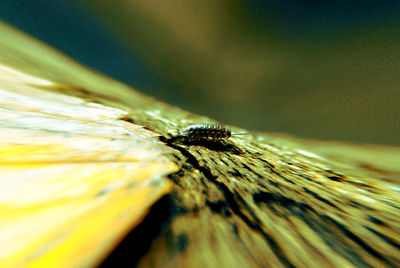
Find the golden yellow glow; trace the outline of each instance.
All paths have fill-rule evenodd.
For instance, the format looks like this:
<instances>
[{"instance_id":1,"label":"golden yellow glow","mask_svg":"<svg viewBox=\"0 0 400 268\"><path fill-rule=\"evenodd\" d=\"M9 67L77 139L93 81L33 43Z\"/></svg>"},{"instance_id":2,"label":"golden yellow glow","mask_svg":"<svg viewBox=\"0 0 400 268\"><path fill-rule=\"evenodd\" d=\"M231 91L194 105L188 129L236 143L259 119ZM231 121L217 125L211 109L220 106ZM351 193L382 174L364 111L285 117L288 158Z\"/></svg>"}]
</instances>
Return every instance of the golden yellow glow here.
<instances>
[{"instance_id":1,"label":"golden yellow glow","mask_svg":"<svg viewBox=\"0 0 400 268\"><path fill-rule=\"evenodd\" d=\"M177 167L161 155L161 148L154 134L141 127L119 119L127 112L82 99L36 88L38 86L55 86L51 82L30 76L0 64L0 267L65 267L90 266L99 262L133 226L137 224L156 200L168 191L169 185L163 175L172 171Z\"/></svg>"}]
</instances>

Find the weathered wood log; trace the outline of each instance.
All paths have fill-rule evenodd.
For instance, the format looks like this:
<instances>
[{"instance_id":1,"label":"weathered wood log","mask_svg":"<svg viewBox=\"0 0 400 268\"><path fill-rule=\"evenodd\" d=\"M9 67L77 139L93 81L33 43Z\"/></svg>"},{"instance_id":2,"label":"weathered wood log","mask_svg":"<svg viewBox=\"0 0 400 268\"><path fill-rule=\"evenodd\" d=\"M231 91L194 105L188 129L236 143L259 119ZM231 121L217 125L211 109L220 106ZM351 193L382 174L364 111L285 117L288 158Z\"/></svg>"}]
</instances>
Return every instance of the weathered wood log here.
<instances>
[{"instance_id":1,"label":"weathered wood log","mask_svg":"<svg viewBox=\"0 0 400 268\"><path fill-rule=\"evenodd\" d=\"M74 96L86 101L127 112L116 119L133 127L141 126L152 132L163 159L177 168L166 173L160 170L161 179L172 185L164 196L152 206L150 211L140 224L136 226L101 265L106 266L122 261L141 267L279 267L397 267L400 263L400 200L399 196L400 148L366 145L357 145L301 139L281 134L255 133L218 140L173 140L174 132L191 124L204 123L219 124L214 120L186 112L143 95L126 86L88 70L65 57L1 24L1 33L8 38L0 39L0 61L4 65L53 82L50 86L42 85L40 90ZM248 131L232 126L228 126L235 134Z\"/></svg>"}]
</instances>

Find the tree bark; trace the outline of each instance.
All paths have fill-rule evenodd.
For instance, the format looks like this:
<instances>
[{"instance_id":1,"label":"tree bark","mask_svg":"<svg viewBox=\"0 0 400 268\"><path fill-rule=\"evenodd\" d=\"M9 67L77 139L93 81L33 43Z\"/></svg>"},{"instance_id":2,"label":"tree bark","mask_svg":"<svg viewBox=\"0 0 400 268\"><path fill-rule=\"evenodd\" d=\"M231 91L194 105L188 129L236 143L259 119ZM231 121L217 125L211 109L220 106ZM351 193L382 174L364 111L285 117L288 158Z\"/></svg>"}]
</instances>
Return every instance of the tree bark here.
<instances>
[{"instance_id":1,"label":"tree bark","mask_svg":"<svg viewBox=\"0 0 400 268\"><path fill-rule=\"evenodd\" d=\"M201 141L178 143L171 142L163 130L165 123L160 127L156 124L150 124L152 129L161 135L159 139L167 145L170 159L178 165L179 171L168 176L173 183L173 191L156 204L142 224L128 236L107 260L106 264L122 259L135 262L140 267L288 267L342 267L346 266L379 267L383 266L394 267L399 264L399 198L397 190L399 171L399 149L365 145L354 145L298 139L284 135L254 134L224 141ZM137 242L141 240L139 253L132 261L132 249L138 250ZM179 120L172 120L181 127ZM139 124L149 125L146 121Z\"/></svg>"}]
</instances>

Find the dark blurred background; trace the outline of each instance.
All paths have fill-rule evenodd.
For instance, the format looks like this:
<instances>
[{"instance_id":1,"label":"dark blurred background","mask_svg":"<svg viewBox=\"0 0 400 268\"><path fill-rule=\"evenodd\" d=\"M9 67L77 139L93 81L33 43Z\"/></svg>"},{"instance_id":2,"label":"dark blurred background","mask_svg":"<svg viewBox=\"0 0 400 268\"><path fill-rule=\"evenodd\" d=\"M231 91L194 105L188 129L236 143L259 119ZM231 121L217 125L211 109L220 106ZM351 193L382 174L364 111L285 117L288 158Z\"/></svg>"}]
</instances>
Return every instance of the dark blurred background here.
<instances>
[{"instance_id":1,"label":"dark blurred background","mask_svg":"<svg viewBox=\"0 0 400 268\"><path fill-rule=\"evenodd\" d=\"M209 116L222 122L254 130L290 133L302 137L377 144L400 145L400 0L376 1L350 0L346 1L290 0L285 1L271 0L168 0L116 0L112 1L100 0L73 1L49 0L2 0L0 4L0 19L20 29L57 48L81 63L126 83L145 93L193 112Z\"/></svg>"}]
</instances>

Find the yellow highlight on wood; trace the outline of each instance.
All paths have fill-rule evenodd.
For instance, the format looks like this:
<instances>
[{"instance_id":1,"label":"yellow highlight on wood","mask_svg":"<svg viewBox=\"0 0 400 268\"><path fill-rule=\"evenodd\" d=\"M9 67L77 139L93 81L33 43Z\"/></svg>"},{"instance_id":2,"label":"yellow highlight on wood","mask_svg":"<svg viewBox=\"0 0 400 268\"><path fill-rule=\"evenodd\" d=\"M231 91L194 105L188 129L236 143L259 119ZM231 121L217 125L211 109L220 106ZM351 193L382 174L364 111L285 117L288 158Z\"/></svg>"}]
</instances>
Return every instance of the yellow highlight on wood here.
<instances>
[{"instance_id":1,"label":"yellow highlight on wood","mask_svg":"<svg viewBox=\"0 0 400 268\"><path fill-rule=\"evenodd\" d=\"M0 267L86 267L98 264L145 215L152 204L169 190L170 185L164 176L176 170L176 166L162 155L163 149L155 134L140 127L120 119L127 112L82 99L57 93L50 88L43 90L38 88L55 85L8 67L0 65Z\"/></svg>"}]
</instances>

